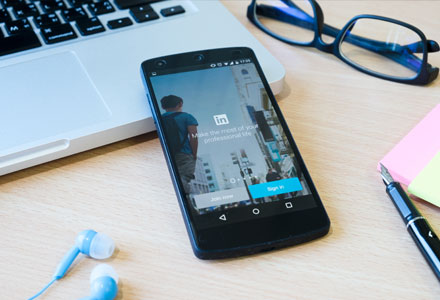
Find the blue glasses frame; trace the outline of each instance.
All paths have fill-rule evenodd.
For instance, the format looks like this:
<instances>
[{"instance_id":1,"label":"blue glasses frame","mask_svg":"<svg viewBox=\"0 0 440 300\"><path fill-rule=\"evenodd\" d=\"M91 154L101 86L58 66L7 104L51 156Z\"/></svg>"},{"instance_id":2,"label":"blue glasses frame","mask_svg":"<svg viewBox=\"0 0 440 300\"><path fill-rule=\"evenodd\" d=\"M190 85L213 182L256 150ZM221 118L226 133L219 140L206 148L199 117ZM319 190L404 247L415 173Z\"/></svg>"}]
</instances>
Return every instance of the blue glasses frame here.
<instances>
[{"instance_id":1,"label":"blue glasses frame","mask_svg":"<svg viewBox=\"0 0 440 300\"><path fill-rule=\"evenodd\" d=\"M261 30L275 38L288 44L309 47L314 47L324 52L333 54L344 62L356 69L364 73L383 79L401 83L419 85L425 85L431 82L437 78L439 73L439 69L428 64L428 52L436 52L440 51L438 43L432 40L427 40L423 32L414 26L401 21L385 17L373 15L358 15L353 18L341 29L325 24L322 10L318 3L314 0L308 0L314 12L314 18L300 8L291 0L279 0L287 6L286 8L279 7L262 4L257 4L257 0L253 0L248 7L247 16L250 21ZM349 34L358 19L371 19L393 23L407 28L416 33L420 38L419 42L406 45L390 45L384 42ZM351 61L344 56L340 49L341 42L344 41L386 57L417 73L413 78L404 78L392 76L373 71L363 67ZM312 41L308 42L302 42L291 40L277 34L266 27L259 21L257 15L259 15L293 25L314 31L314 37ZM322 40L322 34L334 37L336 39L331 43L327 43ZM411 53L423 53L422 59Z\"/></svg>"}]
</instances>

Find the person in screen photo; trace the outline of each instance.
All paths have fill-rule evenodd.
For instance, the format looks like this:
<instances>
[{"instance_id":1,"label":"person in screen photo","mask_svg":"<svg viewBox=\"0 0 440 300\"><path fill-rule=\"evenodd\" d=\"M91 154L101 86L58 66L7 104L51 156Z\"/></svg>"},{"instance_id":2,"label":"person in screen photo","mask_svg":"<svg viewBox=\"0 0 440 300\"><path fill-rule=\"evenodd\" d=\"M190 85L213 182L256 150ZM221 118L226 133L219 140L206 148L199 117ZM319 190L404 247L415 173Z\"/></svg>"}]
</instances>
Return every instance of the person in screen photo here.
<instances>
[{"instance_id":1,"label":"person in screen photo","mask_svg":"<svg viewBox=\"0 0 440 300\"><path fill-rule=\"evenodd\" d=\"M266 181L269 182L280 180L283 178L278 174L274 168L270 168L266 176Z\"/></svg>"},{"instance_id":2,"label":"person in screen photo","mask_svg":"<svg viewBox=\"0 0 440 300\"><path fill-rule=\"evenodd\" d=\"M190 194L190 181L196 177L194 176L197 158L198 143L197 134L198 121L190 114L182 111L183 105L183 99L174 95L169 95L162 98L160 102L162 107L166 111L162 115L164 126L167 136L169 146L176 162L177 166L184 188L186 194Z\"/></svg>"},{"instance_id":3,"label":"person in screen photo","mask_svg":"<svg viewBox=\"0 0 440 300\"><path fill-rule=\"evenodd\" d=\"M268 182L277 181L282 179L282 177L274 168L270 168L272 169L269 169L267 174L266 177L266 181ZM270 197L273 199L278 199L282 200L286 197L285 196L284 194L278 194L280 195Z\"/></svg>"}]
</instances>

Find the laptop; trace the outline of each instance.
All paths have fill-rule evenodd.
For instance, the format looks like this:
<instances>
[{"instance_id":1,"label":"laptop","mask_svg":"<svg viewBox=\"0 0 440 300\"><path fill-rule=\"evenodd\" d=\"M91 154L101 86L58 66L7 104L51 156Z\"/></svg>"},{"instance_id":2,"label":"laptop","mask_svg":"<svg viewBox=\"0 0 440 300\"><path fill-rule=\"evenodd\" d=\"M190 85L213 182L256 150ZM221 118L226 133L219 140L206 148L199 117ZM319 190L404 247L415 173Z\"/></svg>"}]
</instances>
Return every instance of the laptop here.
<instances>
[{"instance_id":1,"label":"laptop","mask_svg":"<svg viewBox=\"0 0 440 300\"><path fill-rule=\"evenodd\" d=\"M143 61L154 57L203 49L240 46L247 46L254 50L275 93L281 91L285 72L282 66L228 11L218 0L205 1L189 0L181 1L115 0L0 0L0 176L12 172L151 131L155 129L140 75L140 65Z\"/></svg>"}]
</instances>

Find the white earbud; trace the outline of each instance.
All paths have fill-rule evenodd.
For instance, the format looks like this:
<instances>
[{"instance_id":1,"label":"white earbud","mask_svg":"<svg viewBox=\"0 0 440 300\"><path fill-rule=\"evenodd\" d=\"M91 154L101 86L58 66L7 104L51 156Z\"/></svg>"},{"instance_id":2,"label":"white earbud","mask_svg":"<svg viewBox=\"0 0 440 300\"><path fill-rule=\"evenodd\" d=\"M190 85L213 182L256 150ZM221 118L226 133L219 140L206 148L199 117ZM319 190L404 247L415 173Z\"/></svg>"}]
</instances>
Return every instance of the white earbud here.
<instances>
[{"instance_id":1,"label":"white earbud","mask_svg":"<svg viewBox=\"0 0 440 300\"><path fill-rule=\"evenodd\" d=\"M82 300L114 300L118 292L118 280L119 278L115 270L110 266L106 264L101 264L96 267L93 270L90 277L91 291L91 295L87 297L79 299Z\"/></svg>"},{"instance_id":2,"label":"white earbud","mask_svg":"<svg viewBox=\"0 0 440 300\"><path fill-rule=\"evenodd\" d=\"M80 250L84 254L96 259L105 259L111 257L115 249L115 245L112 239L108 236L102 233L96 233L91 239L90 244L88 252L86 246L88 242L87 240L90 230L87 230L80 233L76 240L76 245Z\"/></svg>"},{"instance_id":3,"label":"white earbud","mask_svg":"<svg viewBox=\"0 0 440 300\"><path fill-rule=\"evenodd\" d=\"M83 230L77 237L75 242L75 246L72 247L59 264L53 277L57 280L63 277L77 256L81 253L96 259L104 259L108 258L113 254L115 247L113 240L108 236L102 233L98 233L93 230Z\"/></svg>"}]
</instances>

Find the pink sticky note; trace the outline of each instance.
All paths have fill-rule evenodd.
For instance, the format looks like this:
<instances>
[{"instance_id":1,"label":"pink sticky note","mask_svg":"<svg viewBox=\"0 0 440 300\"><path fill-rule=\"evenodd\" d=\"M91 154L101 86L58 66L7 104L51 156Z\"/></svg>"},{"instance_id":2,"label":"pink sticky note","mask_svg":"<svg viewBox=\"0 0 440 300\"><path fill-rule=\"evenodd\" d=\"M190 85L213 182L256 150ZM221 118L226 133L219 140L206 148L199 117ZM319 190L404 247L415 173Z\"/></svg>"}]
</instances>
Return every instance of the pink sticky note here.
<instances>
[{"instance_id":1,"label":"pink sticky note","mask_svg":"<svg viewBox=\"0 0 440 300\"><path fill-rule=\"evenodd\" d=\"M388 169L395 180L408 186L440 150L440 104L439 104L391 150L380 162ZM377 169L380 171L380 164Z\"/></svg>"}]
</instances>

